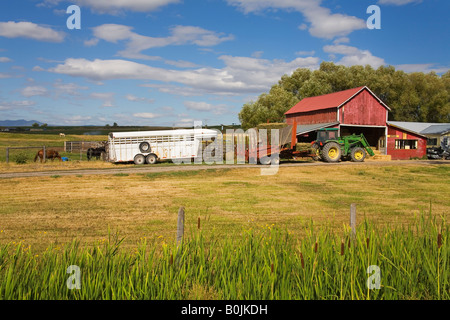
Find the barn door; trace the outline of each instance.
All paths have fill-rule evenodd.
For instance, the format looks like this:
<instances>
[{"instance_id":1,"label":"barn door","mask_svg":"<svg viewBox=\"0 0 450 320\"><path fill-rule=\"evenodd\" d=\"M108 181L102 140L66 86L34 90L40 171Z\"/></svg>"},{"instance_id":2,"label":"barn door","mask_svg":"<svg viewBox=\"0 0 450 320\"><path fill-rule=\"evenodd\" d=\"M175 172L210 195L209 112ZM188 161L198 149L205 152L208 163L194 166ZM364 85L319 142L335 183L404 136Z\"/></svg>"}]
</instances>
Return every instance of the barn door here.
<instances>
[{"instance_id":1,"label":"barn door","mask_svg":"<svg viewBox=\"0 0 450 320\"><path fill-rule=\"evenodd\" d=\"M388 154L385 152L387 151L386 148L386 136L383 136L379 138L378 143L378 149L380 152L380 154L384 155Z\"/></svg>"}]
</instances>

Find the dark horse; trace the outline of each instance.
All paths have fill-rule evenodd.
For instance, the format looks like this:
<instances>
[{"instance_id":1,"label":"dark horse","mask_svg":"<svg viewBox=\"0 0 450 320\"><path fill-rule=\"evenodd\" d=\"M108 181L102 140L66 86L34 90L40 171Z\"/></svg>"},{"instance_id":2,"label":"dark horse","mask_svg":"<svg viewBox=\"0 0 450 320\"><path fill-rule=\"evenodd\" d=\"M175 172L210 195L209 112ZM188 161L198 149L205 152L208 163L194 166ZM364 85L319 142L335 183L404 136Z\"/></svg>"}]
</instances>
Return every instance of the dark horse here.
<instances>
[{"instance_id":1,"label":"dark horse","mask_svg":"<svg viewBox=\"0 0 450 320\"><path fill-rule=\"evenodd\" d=\"M87 158L89 162L94 156L98 161L102 155L102 153L106 152L106 148L103 146L104 147L90 148L87 151Z\"/></svg>"},{"instance_id":2,"label":"dark horse","mask_svg":"<svg viewBox=\"0 0 450 320\"><path fill-rule=\"evenodd\" d=\"M56 150L48 149L47 148L45 158L47 159L51 159L52 161L56 158L58 158L61 162L62 160L62 159L58 152ZM44 150L42 149L38 151L34 159L34 161L35 163L37 159L40 158L40 162L43 162Z\"/></svg>"}]
</instances>

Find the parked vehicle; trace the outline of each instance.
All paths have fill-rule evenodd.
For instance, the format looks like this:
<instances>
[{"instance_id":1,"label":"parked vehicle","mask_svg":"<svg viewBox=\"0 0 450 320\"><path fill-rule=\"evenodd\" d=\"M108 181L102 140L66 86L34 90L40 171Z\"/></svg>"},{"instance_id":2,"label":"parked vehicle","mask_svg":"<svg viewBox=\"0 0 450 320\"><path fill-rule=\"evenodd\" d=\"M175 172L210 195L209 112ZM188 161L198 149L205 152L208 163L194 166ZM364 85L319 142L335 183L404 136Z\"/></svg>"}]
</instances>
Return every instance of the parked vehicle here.
<instances>
[{"instance_id":1,"label":"parked vehicle","mask_svg":"<svg viewBox=\"0 0 450 320\"><path fill-rule=\"evenodd\" d=\"M347 158L354 162L363 162L367 156L366 152L372 156L375 155L363 134L357 135L355 134L347 136L338 137L338 129L334 128L329 128L327 129L319 129L317 135L317 140L312 142L312 147L315 155L314 159L316 160L321 159L327 162L337 162L342 158Z\"/></svg>"},{"instance_id":2,"label":"parked vehicle","mask_svg":"<svg viewBox=\"0 0 450 320\"><path fill-rule=\"evenodd\" d=\"M133 162L138 165L147 164L154 164L162 160L185 159L189 159L197 157L201 151L202 141L213 139L217 138L217 131L209 129L188 129L136 132L114 132L109 134L108 146L109 160L116 163L127 162Z\"/></svg>"},{"instance_id":3,"label":"parked vehicle","mask_svg":"<svg viewBox=\"0 0 450 320\"><path fill-rule=\"evenodd\" d=\"M450 160L450 146L443 143L442 142L440 147L427 148L427 155L428 159L437 159Z\"/></svg>"}]
</instances>

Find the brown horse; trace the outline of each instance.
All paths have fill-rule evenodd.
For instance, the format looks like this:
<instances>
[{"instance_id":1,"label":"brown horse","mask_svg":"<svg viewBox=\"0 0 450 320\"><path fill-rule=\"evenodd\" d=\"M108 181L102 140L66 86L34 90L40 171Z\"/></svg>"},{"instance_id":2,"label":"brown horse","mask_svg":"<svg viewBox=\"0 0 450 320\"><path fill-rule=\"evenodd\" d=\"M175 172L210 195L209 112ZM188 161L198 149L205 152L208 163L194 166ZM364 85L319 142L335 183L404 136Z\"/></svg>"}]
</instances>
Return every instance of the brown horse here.
<instances>
[{"instance_id":1,"label":"brown horse","mask_svg":"<svg viewBox=\"0 0 450 320\"><path fill-rule=\"evenodd\" d=\"M61 162L62 160L62 159L58 152L55 150L50 149L46 150L46 159L51 159L52 161L56 158L58 158ZM34 162L36 162L37 158L40 158L40 162L43 162L44 150L42 149L38 151L34 159Z\"/></svg>"}]
</instances>

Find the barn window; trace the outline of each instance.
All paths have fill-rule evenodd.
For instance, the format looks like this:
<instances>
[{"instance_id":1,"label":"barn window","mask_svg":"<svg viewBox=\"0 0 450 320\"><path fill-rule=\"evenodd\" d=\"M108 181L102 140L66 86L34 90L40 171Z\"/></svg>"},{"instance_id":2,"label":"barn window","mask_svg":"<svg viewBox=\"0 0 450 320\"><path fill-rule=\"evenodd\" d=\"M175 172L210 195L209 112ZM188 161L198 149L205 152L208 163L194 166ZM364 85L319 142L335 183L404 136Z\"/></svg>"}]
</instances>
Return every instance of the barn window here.
<instances>
[{"instance_id":1,"label":"barn window","mask_svg":"<svg viewBox=\"0 0 450 320\"><path fill-rule=\"evenodd\" d=\"M438 138L428 138L427 141L427 145L433 146L438 144L437 139Z\"/></svg>"},{"instance_id":2,"label":"barn window","mask_svg":"<svg viewBox=\"0 0 450 320\"><path fill-rule=\"evenodd\" d=\"M417 149L418 144L418 140L410 140L405 139L401 140L396 140L396 144L395 149Z\"/></svg>"}]
</instances>

